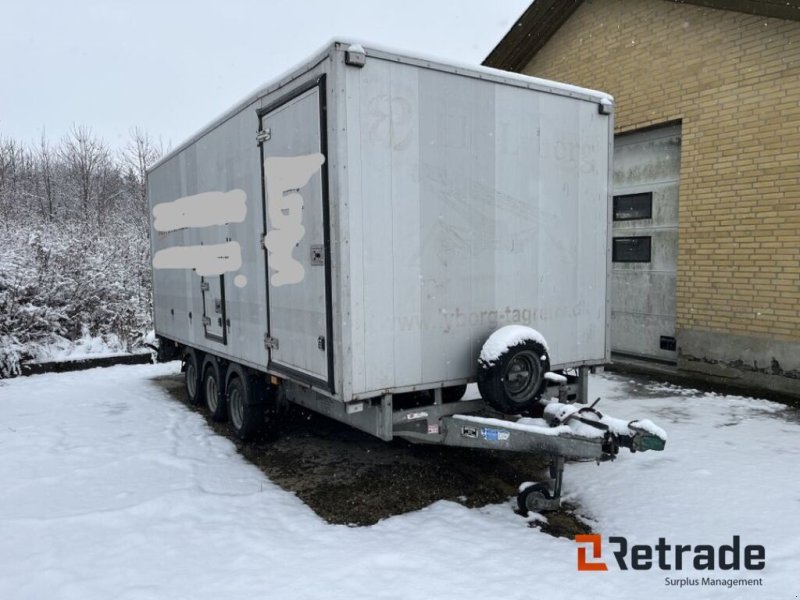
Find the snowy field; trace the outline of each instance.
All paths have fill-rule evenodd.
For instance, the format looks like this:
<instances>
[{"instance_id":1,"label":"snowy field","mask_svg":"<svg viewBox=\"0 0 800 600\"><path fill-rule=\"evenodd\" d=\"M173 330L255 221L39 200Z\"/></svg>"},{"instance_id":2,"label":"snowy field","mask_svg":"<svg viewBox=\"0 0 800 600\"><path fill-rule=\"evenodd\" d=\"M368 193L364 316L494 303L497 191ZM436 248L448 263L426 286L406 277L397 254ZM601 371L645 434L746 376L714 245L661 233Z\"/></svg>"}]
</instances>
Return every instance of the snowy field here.
<instances>
[{"instance_id":1,"label":"snowy field","mask_svg":"<svg viewBox=\"0 0 800 600\"><path fill-rule=\"evenodd\" d=\"M655 544L661 536L673 544L727 544L737 534L744 544L761 544L767 549L764 571L620 571L604 544L608 572L576 572L576 543L534 530L506 504L471 510L444 500L418 512L393 517L368 528L327 525L292 494L283 491L237 454L231 442L214 434L201 417L170 398L153 378L178 371L175 364L128 366L0 381L0 599L264 598L616 598L796 598L800 590L800 428L797 411L770 402L694 392L670 386L635 385L616 375L594 376L590 386L592 397L604 397L598 408L619 417L649 417L669 432L666 451L632 455L625 450L613 464L580 463L566 466L566 499L579 505L606 544L608 536L626 536L631 544ZM761 587L667 586L664 580L710 576L717 578L762 578Z\"/></svg>"}]
</instances>

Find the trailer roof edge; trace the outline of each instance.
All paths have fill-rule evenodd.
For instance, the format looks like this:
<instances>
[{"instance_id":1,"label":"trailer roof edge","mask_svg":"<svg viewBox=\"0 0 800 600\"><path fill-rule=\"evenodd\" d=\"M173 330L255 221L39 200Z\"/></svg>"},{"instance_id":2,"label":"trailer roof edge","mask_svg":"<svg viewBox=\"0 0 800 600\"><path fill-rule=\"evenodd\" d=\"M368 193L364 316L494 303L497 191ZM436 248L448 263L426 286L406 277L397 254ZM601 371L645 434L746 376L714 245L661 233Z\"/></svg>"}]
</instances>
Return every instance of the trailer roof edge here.
<instances>
[{"instance_id":1,"label":"trailer roof edge","mask_svg":"<svg viewBox=\"0 0 800 600\"><path fill-rule=\"evenodd\" d=\"M148 174L167 162L251 104L312 70L331 55L340 46L359 44L365 48L368 57L383 60L390 60L470 77L571 97L576 99L606 104L613 103L613 97L606 93L599 91L554 81L510 72L481 65L475 65L386 47L359 40L338 37L332 39L305 60L295 65L250 93L179 144L147 169Z\"/></svg>"}]
</instances>

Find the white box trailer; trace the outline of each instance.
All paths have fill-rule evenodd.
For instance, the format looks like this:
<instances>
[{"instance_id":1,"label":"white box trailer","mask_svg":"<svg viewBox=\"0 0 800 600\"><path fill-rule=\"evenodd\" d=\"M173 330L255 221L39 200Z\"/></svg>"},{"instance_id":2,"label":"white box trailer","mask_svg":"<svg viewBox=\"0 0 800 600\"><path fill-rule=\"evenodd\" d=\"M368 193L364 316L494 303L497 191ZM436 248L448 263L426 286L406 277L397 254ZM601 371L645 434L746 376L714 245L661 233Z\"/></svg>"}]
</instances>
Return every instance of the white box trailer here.
<instances>
[{"instance_id":1,"label":"white box trailer","mask_svg":"<svg viewBox=\"0 0 800 600\"><path fill-rule=\"evenodd\" d=\"M191 400L204 396L216 419L230 414L235 431L246 438L262 419L260 409L275 396L299 403L386 439L398 436L421 442L546 451L557 455L606 456L615 446L601 436L556 435L488 426L479 419L525 410L549 393L585 403L586 370L608 360L609 191L613 136L613 102L607 94L485 68L459 66L336 41L307 62L251 96L162 159L148 173L149 198L154 217L152 235L155 326L163 358L182 356ZM459 400L465 384L478 380L487 399ZM502 344L529 348L509 363ZM486 359L486 342L497 329L492 357ZM420 407L420 392L429 390L430 405Z\"/></svg>"}]
</instances>

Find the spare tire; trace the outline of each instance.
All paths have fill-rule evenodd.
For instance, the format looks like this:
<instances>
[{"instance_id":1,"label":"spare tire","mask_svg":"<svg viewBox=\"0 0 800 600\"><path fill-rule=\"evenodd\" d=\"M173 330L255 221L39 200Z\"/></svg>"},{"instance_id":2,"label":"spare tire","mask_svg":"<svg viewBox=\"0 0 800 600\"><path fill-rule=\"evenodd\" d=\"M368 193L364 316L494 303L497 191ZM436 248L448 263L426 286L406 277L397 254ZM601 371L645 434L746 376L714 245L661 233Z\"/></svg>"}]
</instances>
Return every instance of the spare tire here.
<instances>
[{"instance_id":1,"label":"spare tire","mask_svg":"<svg viewBox=\"0 0 800 600\"><path fill-rule=\"evenodd\" d=\"M510 414L524 413L537 406L545 387L545 374L550 370L550 361L546 341L536 330L518 325L510 325L498 330L489 337L483 347L479 361L478 385L481 395L490 406L503 413Z\"/></svg>"}]
</instances>

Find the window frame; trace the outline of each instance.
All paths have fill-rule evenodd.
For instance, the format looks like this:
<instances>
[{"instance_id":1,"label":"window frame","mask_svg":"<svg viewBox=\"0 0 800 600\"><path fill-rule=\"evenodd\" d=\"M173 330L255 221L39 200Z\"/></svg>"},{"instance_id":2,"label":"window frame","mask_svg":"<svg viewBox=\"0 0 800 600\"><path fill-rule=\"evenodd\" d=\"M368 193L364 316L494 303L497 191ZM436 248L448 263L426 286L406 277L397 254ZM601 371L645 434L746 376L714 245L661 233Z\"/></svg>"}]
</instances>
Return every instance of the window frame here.
<instances>
[{"instance_id":1,"label":"window frame","mask_svg":"<svg viewBox=\"0 0 800 600\"><path fill-rule=\"evenodd\" d=\"M614 195L613 197L612 216L614 222L620 222L637 220L652 219L653 217L653 192L639 192L641 193ZM618 217L618 201L632 198L646 198L648 205L647 216L640 216Z\"/></svg>"},{"instance_id":2,"label":"window frame","mask_svg":"<svg viewBox=\"0 0 800 600\"><path fill-rule=\"evenodd\" d=\"M612 263L648 263L652 262L652 236L647 235L645 236L617 236L612 238ZM617 244L618 241L629 241L632 240L647 240L647 259L627 259L623 260L618 257Z\"/></svg>"}]
</instances>

